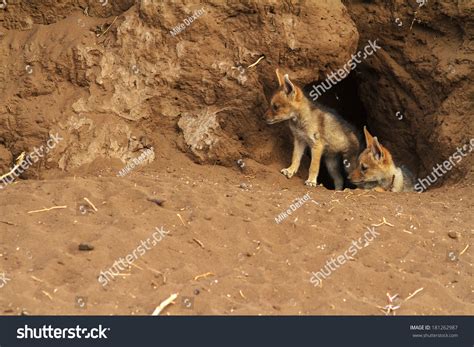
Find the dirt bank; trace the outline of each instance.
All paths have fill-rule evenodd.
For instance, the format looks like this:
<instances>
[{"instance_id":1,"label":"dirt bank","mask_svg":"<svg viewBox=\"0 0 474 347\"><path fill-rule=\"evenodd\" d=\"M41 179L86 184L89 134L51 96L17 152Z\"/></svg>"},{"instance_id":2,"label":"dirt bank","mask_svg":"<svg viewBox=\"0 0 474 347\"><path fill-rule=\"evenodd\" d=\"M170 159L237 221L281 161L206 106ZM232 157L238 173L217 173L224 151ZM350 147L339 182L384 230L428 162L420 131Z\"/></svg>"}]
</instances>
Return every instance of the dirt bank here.
<instances>
[{"instance_id":1,"label":"dirt bank","mask_svg":"<svg viewBox=\"0 0 474 347\"><path fill-rule=\"evenodd\" d=\"M289 181L278 172L291 161L291 139L286 125L267 126L261 118L276 84L274 69L279 66L307 90L343 65L372 39L382 48L356 66L351 75L320 98L360 129L364 124L393 152L396 159L422 178L473 137L473 6L433 0L420 8L415 2L347 1L318 0L294 4L253 1L223 4L219 1L172 3L153 1L50 1L9 2L0 12L0 175L8 171L20 154L44 147L52 134L62 139L12 184L0 189L0 312L8 314L147 314L172 293L180 293L177 303L165 311L170 314L383 314L378 306L387 306L387 292L403 299L423 287L412 299L402 302L397 314L473 314L472 256L473 156L469 154L425 193L390 194L356 190L336 192L320 186L309 190L303 185L310 157L304 157L301 171ZM170 233L103 287L98 280L100 273L134 250L162 226ZM309 282L313 272L320 271L331 258L340 256L374 224L379 235L315 287ZM312 198L279 224L274 220L307 192ZM131 161L136 166L122 178L116 175ZM192 309L181 303L182 298L194 302ZM324 167L319 180L325 183Z\"/></svg>"}]
</instances>

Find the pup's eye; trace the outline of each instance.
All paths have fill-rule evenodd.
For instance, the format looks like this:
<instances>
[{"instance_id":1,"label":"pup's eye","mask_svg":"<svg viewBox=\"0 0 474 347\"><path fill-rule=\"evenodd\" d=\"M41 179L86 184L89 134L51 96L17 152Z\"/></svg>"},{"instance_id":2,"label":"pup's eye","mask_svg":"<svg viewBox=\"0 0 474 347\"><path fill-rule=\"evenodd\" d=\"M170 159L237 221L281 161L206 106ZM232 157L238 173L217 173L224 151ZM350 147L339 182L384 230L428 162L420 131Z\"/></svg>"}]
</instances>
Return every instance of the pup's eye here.
<instances>
[{"instance_id":1,"label":"pup's eye","mask_svg":"<svg viewBox=\"0 0 474 347\"><path fill-rule=\"evenodd\" d=\"M279 109L279 105L277 104L272 104L272 108L275 112L276 111Z\"/></svg>"},{"instance_id":2,"label":"pup's eye","mask_svg":"<svg viewBox=\"0 0 474 347\"><path fill-rule=\"evenodd\" d=\"M363 172L367 171L368 167L366 164L362 163L360 166L361 171Z\"/></svg>"}]
</instances>

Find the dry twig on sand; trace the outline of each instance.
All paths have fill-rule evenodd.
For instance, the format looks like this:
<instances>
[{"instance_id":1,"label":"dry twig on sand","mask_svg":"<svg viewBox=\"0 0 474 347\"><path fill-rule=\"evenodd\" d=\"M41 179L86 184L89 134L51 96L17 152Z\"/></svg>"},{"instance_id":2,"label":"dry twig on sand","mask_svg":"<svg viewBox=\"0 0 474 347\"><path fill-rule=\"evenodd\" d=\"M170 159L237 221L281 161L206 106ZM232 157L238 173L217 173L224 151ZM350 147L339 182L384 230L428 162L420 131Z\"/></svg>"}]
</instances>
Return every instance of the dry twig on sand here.
<instances>
[{"instance_id":1,"label":"dry twig on sand","mask_svg":"<svg viewBox=\"0 0 474 347\"><path fill-rule=\"evenodd\" d=\"M30 214L35 213L48 211L56 209L64 209L68 207L66 206L54 206L50 208L46 208L39 210L28 211L27 213Z\"/></svg>"},{"instance_id":2,"label":"dry twig on sand","mask_svg":"<svg viewBox=\"0 0 474 347\"><path fill-rule=\"evenodd\" d=\"M207 273L195 276L194 279L196 281L201 278L203 278L211 276L215 276L215 274L211 272L207 272Z\"/></svg>"},{"instance_id":3,"label":"dry twig on sand","mask_svg":"<svg viewBox=\"0 0 474 347\"><path fill-rule=\"evenodd\" d=\"M158 316L162 311L164 309L169 305L177 298L179 294L177 293L173 293L175 294L171 294L170 297L169 297L158 305L152 314L152 316Z\"/></svg>"},{"instance_id":4,"label":"dry twig on sand","mask_svg":"<svg viewBox=\"0 0 474 347\"><path fill-rule=\"evenodd\" d=\"M109 25L105 31L99 34L97 34L97 36L98 38L104 35L112 26L115 22L117 20L118 16L116 16L112 23Z\"/></svg>"},{"instance_id":5,"label":"dry twig on sand","mask_svg":"<svg viewBox=\"0 0 474 347\"><path fill-rule=\"evenodd\" d=\"M387 225L391 227L394 227L394 225L386 221L385 217L383 217L383 221L381 223L377 224L372 224L372 226L377 227L378 227L382 225Z\"/></svg>"},{"instance_id":6,"label":"dry twig on sand","mask_svg":"<svg viewBox=\"0 0 474 347\"><path fill-rule=\"evenodd\" d=\"M417 290L408 296L404 301L407 301L412 298L418 293L422 291L424 289L423 287L418 289Z\"/></svg>"},{"instance_id":7,"label":"dry twig on sand","mask_svg":"<svg viewBox=\"0 0 474 347\"><path fill-rule=\"evenodd\" d=\"M466 245L466 247L461 251L459 255L462 255L466 252L470 245L468 245L470 244Z\"/></svg>"},{"instance_id":8,"label":"dry twig on sand","mask_svg":"<svg viewBox=\"0 0 474 347\"><path fill-rule=\"evenodd\" d=\"M195 238L193 238L193 242L194 240L200 247L204 248L204 247L203 243L199 240Z\"/></svg>"},{"instance_id":9,"label":"dry twig on sand","mask_svg":"<svg viewBox=\"0 0 474 347\"><path fill-rule=\"evenodd\" d=\"M46 296L52 301L53 301L53 299L51 295L47 292L43 290L42 293Z\"/></svg>"},{"instance_id":10,"label":"dry twig on sand","mask_svg":"<svg viewBox=\"0 0 474 347\"><path fill-rule=\"evenodd\" d=\"M135 264L132 262L128 264L132 265L130 266L135 266L133 267L140 269L138 270L143 270L143 268L142 268L136 264Z\"/></svg>"},{"instance_id":11,"label":"dry twig on sand","mask_svg":"<svg viewBox=\"0 0 474 347\"><path fill-rule=\"evenodd\" d=\"M401 306L401 304L396 305L394 301L398 298L399 294L396 294L392 296L388 293L386 294L389 302L389 304L383 307L381 306L376 306L386 315L390 315L390 313L396 314L395 311L399 309Z\"/></svg>"},{"instance_id":12,"label":"dry twig on sand","mask_svg":"<svg viewBox=\"0 0 474 347\"><path fill-rule=\"evenodd\" d=\"M263 59L265 59L265 55L262 55L256 62L248 66L247 69L249 69L255 66Z\"/></svg>"},{"instance_id":13,"label":"dry twig on sand","mask_svg":"<svg viewBox=\"0 0 474 347\"><path fill-rule=\"evenodd\" d=\"M180 214L178 213L177 215L179 218L181 222L185 227L186 225L183 220Z\"/></svg>"},{"instance_id":14,"label":"dry twig on sand","mask_svg":"<svg viewBox=\"0 0 474 347\"><path fill-rule=\"evenodd\" d=\"M44 281L32 275L33 276L30 276L32 279L39 282L44 283Z\"/></svg>"},{"instance_id":15,"label":"dry twig on sand","mask_svg":"<svg viewBox=\"0 0 474 347\"><path fill-rule=\"evenodd\" d=\"M84 197L84 200L92 207L95 212L99 211L98 210L95 206L88 198Z\"/></svg>"}]
</instances>

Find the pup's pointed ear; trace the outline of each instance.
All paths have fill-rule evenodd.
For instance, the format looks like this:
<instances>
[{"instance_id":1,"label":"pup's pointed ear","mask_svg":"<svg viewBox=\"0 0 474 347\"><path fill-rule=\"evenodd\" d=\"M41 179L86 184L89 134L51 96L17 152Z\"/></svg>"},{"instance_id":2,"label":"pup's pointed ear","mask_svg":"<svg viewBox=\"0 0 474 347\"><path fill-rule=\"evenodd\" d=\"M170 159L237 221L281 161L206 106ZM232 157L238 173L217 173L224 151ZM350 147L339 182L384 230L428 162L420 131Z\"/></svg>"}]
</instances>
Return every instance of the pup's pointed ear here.
<instances>
[{"instance_id":1,"label":"pup's pointed ear","mask_svg":"<svg viewBox=\"0 0 474 347\"><path fill-rule=\"evenodd\" d=\"M376 160L382 160L384 157L384 152L382 147L378 141L377 137L373 137L373 142L371 146L371 150Z\"/></svg>"},{"instance_id":2,"label":"pup's pointed ear","mask_svg":"<svg viewBox=\"0 0 474 347\"><path fill-rule=\"evenodd\" d=\"M275 74L276 73L280 88L282 86L284 82L284 77L282 73L281 75L281 73L278 68L275 70Z\"/></svg>"},{"instance_id":3,"label":"pup's pointed ear","mask_svg":"<svg viewBox=\"0 0 474 347\"><path fill-rule=\"evenodd\" d=\"M284 77L284 87L285 93L289 96L294 96L296 93L296 89L294 85L290 80L288 74L285 74Z\"/></svg>"},{"instance_id":4,"label":"pup's pointed ear","mask_svg":"<svg viewBox=\"0 0 474 347\"><path fill-rule=\"evenodd\" d=\"M370 149L373 143L373 137L369 132L366 127L365 125L364 127L364 132L366 143L366 147Z\"/></svg>"}]
</instances>

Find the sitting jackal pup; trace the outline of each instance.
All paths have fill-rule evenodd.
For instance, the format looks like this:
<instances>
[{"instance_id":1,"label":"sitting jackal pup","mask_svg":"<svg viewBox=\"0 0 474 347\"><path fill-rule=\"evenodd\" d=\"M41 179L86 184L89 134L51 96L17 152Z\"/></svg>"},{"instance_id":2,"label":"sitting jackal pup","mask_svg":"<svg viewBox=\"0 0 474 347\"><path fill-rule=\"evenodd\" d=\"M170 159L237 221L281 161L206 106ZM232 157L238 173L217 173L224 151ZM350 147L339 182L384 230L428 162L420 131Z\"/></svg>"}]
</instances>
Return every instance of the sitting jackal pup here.
<instances>
[{"instance_id":1,"label":"sitting jackal pup","mask_svg":"<svg viewBox=\"0 0 474 347\"><path fill-rule=\"evenodd\" d=\"M276 73L279 84L279 88L272 97L270 108L265 114L267 125L289 120L289 126L293 135L294 145L291 164L288 168L282 169L281 173L290 178L298 171L305 148L309 147L311 151L311 161L308 178L304 184L316 187L321 158L324 156L326 166L337 190L342 190L344 181L340 171L340 163L343 159L348 174L355 166L360 147L359 140L351 126L333 111L319 104L314 104L305 96L300 88L291 82L287 74L283 75L276 68Z\"/></svg>"},{"instance_id":2,"label":"sitting jackal pup","mask_svg":"<svg viewBox=\"0 0 474 347\"><path fill-rule=\"evenodd\" d=\"M396 166L389 151L379 143L377 137L373 137L364 126L364 131L367 148L358 156L358 162L356 167L349 176L352 183L361 188L368 189L373 189L379 191L389 191L394 192L413 191L413 183L411 174L407 171L401 168Z\"/></svg>"}]
</instances>

